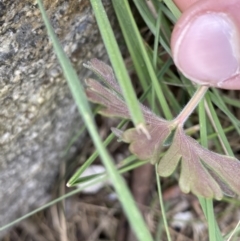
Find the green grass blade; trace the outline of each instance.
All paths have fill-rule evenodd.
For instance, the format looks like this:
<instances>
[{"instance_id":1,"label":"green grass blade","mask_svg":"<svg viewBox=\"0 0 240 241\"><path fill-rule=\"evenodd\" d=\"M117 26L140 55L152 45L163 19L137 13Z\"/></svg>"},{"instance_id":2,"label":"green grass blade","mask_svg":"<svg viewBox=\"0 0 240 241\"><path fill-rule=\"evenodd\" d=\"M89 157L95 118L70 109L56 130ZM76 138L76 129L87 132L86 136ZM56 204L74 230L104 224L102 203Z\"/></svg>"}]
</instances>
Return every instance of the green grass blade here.
<instances>
[{"instance_id":1,"label":"green grass blade","mask_svg":"<svg viewBox=\"0 0 240 241\"><path fill-rule=\"evenodd\" d=\"M145 0L141 0L135 1L135 0L133 1L146 24L152 32L152 29L156 30L155 29L155 19L153 15L149 9L147 5ZM155 31L154 32L155 34Z\"/></svg>"},{"instance_id":2,"label":"green grass blade","mask_svg":"<svg viewBox=\"0 0 240 241\"><path fill-rule=\"evenodd\" d=\"M181 15L181 12L180 11L176 6L172 0L163 0L163 1L167 6L175 17L177 19L179 19Z\"/></svg>"},{"instance_id":3,"label":"green grass blade","mask_svg":"<svg viewBox=\"0 0 240 241\"><path fill-rule=\"evenodd\" d=\"M139 161L136 156L132 155L130 156L129 156L125 159L121 161L122 165L119 169L118 167L119 173L125 173L134 169L147 163L147 161ZM80 177L76 180L75 181L73 186L75 186L81 183L81 184L90 181L95 183L95 178L103 176L105 176L108 174L105 172L101 172L103 173L89 175L89 176Z\"/></svg>"},{"instance_id":4,"label":"green grass blade","mask_svg":"<svg viewBox=\"0 0 240 241\"><path fill-rule=\"evenodd\" d=\"M129 51L134 61L135 57L133 56L137 53L141 53L142 58L144 59L144 63L146 66L154 88L157 94L157 98L159 98L159 101L162 107L163 111L164 114L167 119L171 119L172 115L167 103L160 85L155 72L152 62L149 57L138 29L134 19L127 0L120 1L118 0L113 0L114 7L121 27L125 40L128 46Z\"/></svg>"},{"instance_id":5,"label":"green grass blade","mask_svg":"<svg viewBox=\"0 0 240 241\"><path fill-rule=\"evenodd\" d=\"M103 143L98 134L93 118L91 111L84 92L76 73L71 64L69 60L65 54L57 38L47 17L46 13L43 7L41 0L37 0L42 16L43 20L47 29L50 39L52 40L53 46L59 60L61 67L62 67L70 89L75 100L79 110L91 136L93 141L99 152L102 161L113 184L119 199L122 205L129 222L139 240L144 241L152 241L152 237L145 224L142 216L139 211L127 186L124 180L117 171L112 160L104 147ZM96 8L99 5L95 5Z\"/></svg>"},{"instance_id":6,"label":"green grass blade","mask_svg":"<svg viewBox=\"0 0 240 241\"><path fill-rule=\"evenodd\" d=\"M94 161L98 156L99 155L98 151L95 151L84 163L74 174L69 181L68 180L67 186L70 187L74 186L81 175ZM113 134L110 134L107 138L103 143L104 147L107 147L112 140L113 140L114 136Z\"/></svg>"},{"instance_id":7,"label":"green grass blade","mask_svg":"<svg viewBox=\"0 0 240 241\"><path fill-rule=\"evenodd\" d=\"M158 164L155 164L155 172L157 185L158 189L158 193L159 201L160 206L165 229L167 236L168 241L171 241L171 238L168 226L166 215L166 213L163 201L162 192L161 187L160 178L158 174L157 169ZM158 14L156 24L156 28L158 31L156 32L154 44L153 59L153 65L156 72L157 67L158 55L158 48L160 33L161 22L162 14L161 10L159 7ZM155 107L156 109L155 102L155 91L152 85L152 98L151 109L155 112L156 112Z\"/></svg>"},{"instance_id":8,"label":"green grass blade","mask_svg":"<svg viewBox=\"0 0 240 241\"><path fill-rule=\"evenodd\" d=\"M98 156L99 154L97 150L84 162L84 163L74 174L70 179L67 184L68 187L70 187L74 185L81 175L94 161ZM112 132L106 139L103 143L104 147L107 147L115 137L115 136ZM126 122L124 119L117 127L117 129L120 129Z\"/></svg>"},{"instance_id":9,"label":"green grass blade","mask_svg":"<svg viewBox=\"0 0 240 241\"><path fill-rule=\"evenodd\" d=\"M155 36L157 31L156 29L155 20L152 14L148 8L148 7L145 0L133 0L133 1L142 17L145 22L149 28L151 32L152 32ZM160 38L160 43L162 46L171 57L171 51L169 46L170 45L166 43L163 38Z\"/></svg>"},{"instance_id":10,"label":"green grass blade","mask_svg":"<svg viewBox=\"0 0 240 241\"><path fill-rule=\"evenodd\" d=\"M161 6L162 11L164 11L164 13L172 23L176 23L176 22L178 18L179 17L177 17L170 11L168 7L165 7L167 6L163 4L159 5ZM178 13L176 14L180 16L182 14L180 12L180 15Z\"/></svg>"},{"instance_id":11,"label":"green grass blade","mask_svg":"<svg viewBox=\"0 0 240 241\"><path fill-rule=\"evenodd\" d=\"M161 9L159 7L158 14L156 24L156 28L158 31L156 33L154 41L153 58L153 65L156 73L157 71L158 55L159 41L160 35L160 31L162 15ZM151 108L153 112L158 113L157 109L156 108L156 103L155 101L156 93L153 85L152 88L152 95L151 104ZM158 78L159 80L161 79L159 78Z\"/></svg>"},{"instance_id":12,"label":"green grass blade","mask_svg":"<svg viewBox=\"0 0 240 241\"><path fill-rule=\"evenodd\" d=\"M158 192L160 205L162 213L162 216L164 224L165 229L167 236L168 241L171 241L171 238L170 233L168 228L167 217L166 219L166 214L163 201L161 186L160 182L160 178L158 174L158 164L156 164L155 167L155 173L157 181Z\"/></svg>"},{"instance_id":13,"label":"green grass blade","mask_svg":"<svg viewBox=\"0 0 240 241\"><path fill-rule=\"evenodd\" d=\"M235 107L240 108L240 103L239 99L234 99L230 97L225 95L221 95L223 100L224 100L225 103L231 105Z\"/></svg>"},{"instance_id":14,"label":"green grass blade","mask_svg":"<svg viewBox=\"0 0 240 241\"><path fill-rule=\"evenodd\" d=\"M212 125L218 135L218 137L222 146L223 149L227 155L234 156L233 152L229 143L227 139L223 129L216 112L209 97L207 93L206 96L206 106L209 110L210 120L212 123Z\"/></svg>"},{"instance_id":15,"label":"green grass blade","mask_svg":"<svg viewBox=\"0 0 240 241\"><path fill-rule=\"evenodd\" d=\"M114 34L107 16L101 1L99 0L90 0L99 28L106 49L113 68L118 81L123 92L124 98L125 99L135 126L145 123L142 112L139 107L138 101L130 79L125 67L123 59L116 41Z\"/></svg>"},{"instance_id":16,"label":"green grass blade","mask_svg":"<svg viewBox=\"0 0 240 241\"><path fill-rule=\"evenodd\" d=\"M209 93L209 95L212 101L221 111L225 113L225 114L229 119L235 127L235 128L239 135L240 133L240 122L228 108L222 98L219 92L215 89L212 89L213 93Z\"/></svg>"},{"instance_id":17,"label":"green grass blade","mask_svg":"<svg viewBox=\"0 0 240 241\"><path fill-rule=\"evenodd\" d=\"M218 226L214 216L213 201L208 199L200 198L199 197L199 201L201 205L205 215L208 222L209 236L209 240L212 241L221 241L222 239L222 237ZM208 146L207 126L206 125L206 117L204 105L204 98L199 104L199 117L200 129L200 133L201 145L207 148Z\"/></svg>"}]
</instances>

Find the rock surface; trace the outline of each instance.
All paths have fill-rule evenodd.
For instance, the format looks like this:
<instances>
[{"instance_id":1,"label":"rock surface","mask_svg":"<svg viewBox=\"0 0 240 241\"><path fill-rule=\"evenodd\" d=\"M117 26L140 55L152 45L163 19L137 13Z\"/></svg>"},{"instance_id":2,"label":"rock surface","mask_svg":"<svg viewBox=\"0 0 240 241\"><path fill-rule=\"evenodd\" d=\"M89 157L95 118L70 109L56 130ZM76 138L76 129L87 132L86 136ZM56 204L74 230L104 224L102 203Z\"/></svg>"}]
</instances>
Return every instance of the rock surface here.
<instances>
[{"instance_id":1,"label":"rock surface","mask_svg":"<svg viewBox=\"0 0 240 241\"><path fill-rule=\"evenodd\" d=\"M82 122L58 63L49 40L36 2L29 0L1 0L0 5L0 204L0 227L44 203L58 172L60 163L66 159L62 157L63 151L77 131L81 128ZM74 1L70 0L43 1L49 17L66 53L70 58L82 81L88 72L82 67L82 63L93 57L104 59L106 55L91 8L89 0ZM111 7L107 1L107 8Z\"/></svg>"}]
</instances>

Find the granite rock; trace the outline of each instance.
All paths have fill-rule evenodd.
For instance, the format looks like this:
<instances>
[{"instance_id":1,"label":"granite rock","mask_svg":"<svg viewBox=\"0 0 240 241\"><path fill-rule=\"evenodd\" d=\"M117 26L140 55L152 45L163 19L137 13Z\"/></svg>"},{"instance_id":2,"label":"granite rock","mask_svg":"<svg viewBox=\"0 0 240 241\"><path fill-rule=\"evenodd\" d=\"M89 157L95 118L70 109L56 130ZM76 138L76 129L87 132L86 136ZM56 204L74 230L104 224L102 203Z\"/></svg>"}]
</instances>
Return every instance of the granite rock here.
<instances>
[{"instance_id":1,"label":"granite rock","mask_svg":"<svg viewBox=\"0 0 240 241\"><path fill-rule=\"evenodd\" d=\"M61 161L66 161L66 157L63 157L63 152L71 139L82 126L82 121L68 88L48 37L36 2L29 0L0 0L0 7L0 204L0 227L46 202L50 198L49 194L53 183L57 175ZM92 11L89 0L50 0L43 1L49 17L56 33L65 51L70 58L79 75L79 79L83 80L88 73L81 64L94 57L106 60L106 54ZM111 9L110 3L106 0L105 5L107 9ZM82 144L79 140L72 152Z\"/></svg>"}]
</instances>

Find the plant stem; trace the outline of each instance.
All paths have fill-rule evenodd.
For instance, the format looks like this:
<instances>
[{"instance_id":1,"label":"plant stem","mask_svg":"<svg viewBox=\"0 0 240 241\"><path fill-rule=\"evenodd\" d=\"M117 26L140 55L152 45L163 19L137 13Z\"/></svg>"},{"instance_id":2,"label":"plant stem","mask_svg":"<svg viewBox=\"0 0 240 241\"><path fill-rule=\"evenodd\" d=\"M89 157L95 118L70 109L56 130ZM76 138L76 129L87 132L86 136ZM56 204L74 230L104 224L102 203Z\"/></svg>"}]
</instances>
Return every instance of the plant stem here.
<instances>
[{"instance_id":1,"label":"plant stem","mask_svg":"<svg viewBox=\"0 0 240 241\"><path fill-rule=\"evenodd\" d=\"M157 167L158 166L156 163L155 167L155 171L157 183L159 199L162 215L163 220L168 241L171 241L171 238L169 230L167 221L166 214L163 202L162 192L161 188L160 177L158 174Z\"/></svg>"},{"instance_id":2,"label":"plant stem","mask_svg":"<svg viewBox=\"0 0 240 241\"><path fill-rule=\"evenodd\" d=\"M190 115L192 113L207 91L209 87L207 86L200 86L192 97L188 103L180 113L173 121L173 125L175 126L179 126L180 124L182 127Z\"/></svg>"}]
</instances>

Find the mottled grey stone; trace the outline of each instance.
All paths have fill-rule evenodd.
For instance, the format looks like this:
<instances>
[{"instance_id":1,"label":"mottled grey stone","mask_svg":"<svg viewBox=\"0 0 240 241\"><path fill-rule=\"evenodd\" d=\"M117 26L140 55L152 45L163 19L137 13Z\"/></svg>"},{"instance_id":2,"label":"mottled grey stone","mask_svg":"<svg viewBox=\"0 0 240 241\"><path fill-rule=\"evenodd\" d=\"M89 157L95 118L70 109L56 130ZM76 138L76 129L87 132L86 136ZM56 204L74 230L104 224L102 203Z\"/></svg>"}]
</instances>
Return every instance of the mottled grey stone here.
<instances>
[{"instance_id":1,"label":"mottled grey stone","mask_svg":"<svg viewBox=\"0 0 240 241\"><path fill-rule=\"evenodd\" d=\"M66 161L62 154L71 139L80 128L82 122L67 85L49 40L36 3L31 0L0 0L0 204L0 227L47 201L49 192L58 172L61 161ZM87 73L82 67L82 63L93 57L104 59L106 55L91 8L88 0L51 0L43 1L52 24L58 36L65 51L68 55L79 74L80 79L83 80ZM81 141L76 144L81 146ZM105 3L109 9L109 3Z\"/></svg>"}]
</instances>

